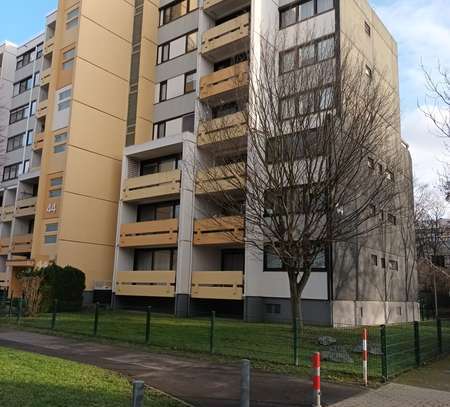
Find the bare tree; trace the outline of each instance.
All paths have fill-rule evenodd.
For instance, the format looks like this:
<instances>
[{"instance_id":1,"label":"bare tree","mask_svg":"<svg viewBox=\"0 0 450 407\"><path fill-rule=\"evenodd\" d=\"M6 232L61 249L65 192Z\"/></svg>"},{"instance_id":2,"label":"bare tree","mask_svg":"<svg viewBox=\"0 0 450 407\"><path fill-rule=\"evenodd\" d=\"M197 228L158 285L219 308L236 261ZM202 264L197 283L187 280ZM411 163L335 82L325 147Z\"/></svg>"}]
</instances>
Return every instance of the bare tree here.
<instances>
[{"instance_id":1,"label":"bare tree","mask_svg":"<svg viewBox=\"0 0 450 407\"><path fill-rule=\"evenodd\" d=\"M238 113L211 120L211 109L228 101L217 100L206 108L199 131L223 147L199 154L197 168L196 190L223 214L243 216L246 232L242 242L263 252L268 262L276 264L288 275L293 324L302 324L301 297L317 260L336 243L351 243L360 236L365 236L391 220L383 214L397 213L401 205L400 192L403 187L403 172L397 163L401 152L398 134L399 118L394 93L380 74L367 68L366 64L349 48L344 47L337 58L339 48L332 37L305 50L285 52L289 47L286 37L268 35L261 40L261 54L258 58L248 57L251 61L248 76L237 75L236 86L239 90L233 98L239 101ZM230 238L237 240L241 238L235 232Z\"/></svg>"}]
</instances>

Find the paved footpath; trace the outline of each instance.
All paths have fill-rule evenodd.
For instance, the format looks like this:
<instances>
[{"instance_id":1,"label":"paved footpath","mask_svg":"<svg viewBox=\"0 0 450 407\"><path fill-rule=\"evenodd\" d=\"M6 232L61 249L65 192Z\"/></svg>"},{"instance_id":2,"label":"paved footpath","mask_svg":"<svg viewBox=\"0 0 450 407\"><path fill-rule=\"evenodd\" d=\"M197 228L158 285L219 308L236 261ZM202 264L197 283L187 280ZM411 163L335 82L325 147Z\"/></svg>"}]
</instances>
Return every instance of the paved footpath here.
<instances>
[{"instance_id":1,"label":"paved footpath","mask_svg":"<svg viewBox=\"0 0 450 407\"><path fill-rule=\"evenodd\" d=\"M144 380L148 385L187 402L196 407L230 407L239 405L239 393L240 371L238 365L224 365L191 359L160 354L149 353L120 346L100 344L92 342L51 336L4 328L0 328L0 345L89 364L121 373L129 377ZM310 381L288 376L264 373L254 371L252 375L251 390L252 406L265 407L312 406L311 387ZM322 387L324 407L332 404L366 392L361 387L323 383Z\"/></svg>"}]
</instances>

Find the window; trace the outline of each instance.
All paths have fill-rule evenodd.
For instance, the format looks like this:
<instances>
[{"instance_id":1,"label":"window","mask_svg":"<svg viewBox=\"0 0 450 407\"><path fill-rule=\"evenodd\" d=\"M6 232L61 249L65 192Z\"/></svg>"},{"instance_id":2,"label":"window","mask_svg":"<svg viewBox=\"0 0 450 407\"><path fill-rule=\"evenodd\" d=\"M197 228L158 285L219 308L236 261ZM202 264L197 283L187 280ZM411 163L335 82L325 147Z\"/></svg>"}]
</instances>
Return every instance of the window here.
<instances>
[{"instance_id":1,"label":"window","mask_svg":"<svg viewBox=\"0 0 450 407\"><path fill-rule=\"evenodd\" d=\"M366 22L364 24L365 28L365 32L370 38L371 34L371 28L368 22Z\"/></svg>"},{"instance_id":2,"label":"window","mask_svg":"<svg viewBox=\"0 0 450 407\"><path fill-rule=\"evenodd\" d=\"M23 147L23 141L25 133L24 133L8 138L7 145L7 152L13 151L19 149Z\"/></svg>"},{"instance_id":3,"label":"window","mask_svg":"<svg viewBox=\"0 0 450 407\"><path fill-rule=\"evenodd\" d=\"M368 158L368 168L372 170L375 168L375 163L373 158L369 157Z\"/></svg>"},{"instance_id":4,"label":"window","mask_svg":"<svg viewBox=\"0 0 450 407\"><path fill-rule=\"evenodd\" d=\"M280 11L280 28L283 28L291 25L297 22L297 13L298 9L297 6L295 6L290 8Z\"/></svg>"},{"instance_id":5,"label":"window","mask_svg":"<svg viewBox=\"0 0 450 407\"><path fill-rule=\"evenodd\" d=\"M334 8L334 1L332 0L317 0L317 14L319 14L327 11L333 8Z\"/></svg>"},{"instance_id":6,"label":"window","mask_svg":"<svg viewBox=\"0 0 450 407\"><path fill-rule=\"evenodd\" d=\"M8 166L5 166L3 172L3 181L7 181L12 180L17 178L19 174L20 163L16 163Z\"/></svg>"},{"instance_id":7,"label":"window","mask_svg":"<svg viewBox=\"0 0 450 407\"><path fill-rule=\"evenodd\" d=\"M54 142L57 143L64 142L66 141L68 137L68 134L69 133L65 132L54 136Z\"/></svg>"},{"instance_id":8,"label":"window","mask_svg":"<svg viewBox=\"0 0 450 407\"><path fill-rule=\"evenodd\" d=\"M79 20L79 8L75 8L67 13L66 20L66 30L68 30L78 26Z\"/></svg>"},{"instance_id":9,"label":"window","mask_svg":"<svg viewBox=\"0 0 450 407\"><path fill-rule=\"evenodd\" d=\"M167 100L167 81L164 81L160 83L159 94L159 102L161 102Z\"/></svg>"},{"instance_id":10,"label":"window","mask_svg":"<svg viewBox=\"0 0 450 407\"><path fill-rule=\"evenodd\" d=\"M196 90L196 71L191 71L193 72L186 73L185 76L184 93L188 93L193 92Z\"/></svg>"},{"instance_id":11,"label":"window","mask_svg":"<svg viewBox=\"0 0 450 407\"><path fill-rule=\"evenodd\" d=\"M280 314L281 312L281 305L279 304L265 304L265 312L268 314Z\"/></svg>"},{"instance_id":12,"label":"window","mask_svg":"<svg viewBox=\"0 0 450 407\"><path fill-rule=\"evenodd\" d=\"M392 215L393 214L388 214L387 219L390 224L395 225L397 224L397 220L396 216Z\"/></svg>"},{"instance_id":13,"label":"window","mask_svg":"<svg viewBox=\"0 0 450 407\"><path fill-rule=\"evenodd\" d=\"M398 262L394 260L389 260L389 269L394 271L398 271Z\"/></svg>"},{"instance_id":14,"label":"window","mask_svg":"<svg viewBox=\"0 0 450 407\"><path fill-rule=\"evenodd\" d=\"M377 255L372 254L371 257L371 264L374 266L378 266L378 259Z\"/></svg>"},{"instance_id":15,"label":"window","mask_svg":"<svg viewBox=\"0 0 450 407\"><path fill-rule=\"evenodd\" d=\"M177 219L179 215L179 201L168 202L155 204L146 204L138 206L137 215L137 222L155 221L162 220L173 219Z\"/></svg>"},{"instance_id":16,"label":"window","mask_svg":"<svg viewBox=\"0 0 450 407\"><path fill-rule=\"evenodd\" d=\"M52 187L61 186L63 182L63 178L62 177L58 177L56 178L52 178L50 181L50 186Z\"/></svg>"},{"instance_id":17,"label":"window","mask_svg":"<svg viewBox=\"0 0 450 407\"><path fill-rule=\"evenodd\" d=\"M245 254L244 250L234 249L228 250L222 250L221 255L221 271L240 271L244 270Z\"/></svg>"},{"instance_id":18,"label":"window","mask_svg":"<svg viewBox=\"0 0 450 407\"><path fill-rule=\"evenodd\" d=\"M62 59L63 60L62 67L63 70L69 70L73 69L75 54L75 48L73 48L65 52L63 52Z\"/></svg>"},{"instance_id":19,"label":"window","mask_svg":"<svg viewBox=\"0 0 450 407\"><path fill-rule=\"evenodd\" d=\"M45 231L46 233L53 232L57 232L58 230L58 223L53 223L51 224L46 224L46 228Z\"/></svg>"},{"instance_id":20,"label":"window","mask_svg":"<svg viewBox=\"0 0 450 407\"><path fill-rule=\"evenodd\" d=\"M151 174L170 171L178 169L179 162L181 158L178 154L177 156L162 157L157 159L145 161L141 161L141 169L140 174L141 176Z\"/></svg>"},{"instance_id":21,"label":"window","mask_svg":"<svg viewBox=\"0 0 450 407\"><path fill-rule=\"evenodd\" d=\"M55 235L46 235L44 238L44 243L47 244L56 244L57 240L57 236Z\"/></svg>"},{"instance_id":22,"label":"window","mask_svg":"<svg viewBox=\"0 0 450 407\"><path fill-rule=\"evenodd\" d=\"M319 41L317 44L317 58L319 62L324 60L329 59L334 57L335 49L335 42L334 37L331 37L324 40Z\"/></svg>"},{"instance_id":23,"label":"window","mask_svg":"<svg viewBox=\"0 0 450 407\"><path fill-rule=\"evenodd\" d=\"M40 73L39 71L34 74L33 82L33 86L36 87L40 86Z\"/></svg>"},{"instance_id":24,"label":"window","mask_svg":"<svg viewBox=\"0 0 450 407\"><path fill-rule=\"evenodd\" d=\"M10 119L9 124L12 124L22 120L28 118L30 105L26 105L17 108L10 111Z\"/></svg>"},{"instance_id":25,"label":"window","mask_svg":"<svg viewBox=\"0 0 450 407\"><path fill-rule=\"evenodd\" d=\"M305 66L313 64L316 62L315 47L314 43L310 45L307 45L300 48L299 51L299 66Z\"/></svg>"},{"instance_id":26,"label":"window","mask_svg":"<svg viewBox=\"0 0 450 407\"><path fill-rule=\"evenodd\" d=\"M390 181L394 181L394 175L392 171L386 170L386 178Z\"/></svg>"},{"instance_id":27,"label":"window","mask_svg":"<svg viewBox=\"0 0 450 407\"><path fill-rule=\"evenodd\" d=\"M326 110L332 108L334 104L334 91L332 87L328 87L326 88L321 90L320 93L320 100L319 104L320 110Z\"/></svg>"},{"instance_id":28,"label":"window","mask_svg":"<svg viewBox=\"0 0 450 407\"><path fill-rule=\"evenodd\" d=\"M371 203L368 207L370 215L370 216L375 217L376 215L376 206L372 204Z\"/></svg>"},{"instance_id":29,"label":"window","mask_svg":"<svg viewBox=\"0 0 450 407\"><path fill-rule=\"evenodd\" d=\"M382 164L378 163L377 166L378 173L381 175L383 174L383 168Z\"/></svg>"},{"instance_id":30,"label":"window","mask_svg":"<svg viewBox=\"0 0 450 407\"><path fill-rule=\"evenodd\" d=\"M284 28L294 24L301 21L311 18L315 15L323 13L328 11L334 8L334 0L304 0L296 2L298 3L296 4L280 10L280 28Z\"/></svg>"},{"instance_id":31,"label":"window","mask_svg":"<svg viewBox=\"0 0 450 407\"><path fill-rule=\"evenodd\" d=\"M32 130L28 130L26 140L26 145L28 146L32 144L34 139L34 129L30 129Z\"/></svg>"},{"instance_id":32,"label":"window","mask_svg":"<svg viewBox=\"0 0 450 407\"><path fill-rule=\"evenodd\" d=\"M381 266L384 270L386 267L386 260L385 258L381 258Z\"/></svg>"},{"instance_id":33,"label":"window","mask_svg":"<svg viewBox=\"0 0 450 407\"><path fill-rule=\"evenodd\" d=\"M31 102L30 109L30 116L34 116L36 112L37 102L36 100L35 100Z\"/></svg>"},{"instance_id":34,"label":"window","mask_svg":"<svg viewBox=\"0 0 450 407\"><path fill-rule=\"evenodd\" d=\"M29 64L35 60L36 53L36 49L34 48L17 57L17 61L16 68L17 70Z\"/></svg>"},{"instance_id":35,"label":"window","mask_svg":"<svg viewBox=\"0 0 450 407\"><path fill-rule=\"evenodd\" d=\"M41 43L36 46L36 59L42 58L41 57L43 53L43 48L44 44L42 43Z\"/></svg>"},{"instance_id":36,"label":"window","mask_svg":"<svg viewBox=\"0 0 450 407\"><path fill-rule=\"evenodd\" d=\"M297 65L296 62L296 52L298 52L294 49L283 53L281 54L280 63L281 68L281 72L284 73L291 71L295 69Z\"/></svg>"},{"instance_id":37,"label":"window","mask_svg":"<svg viewBox=\"0 0 450 407\"><path fill-rule=\"evenodd\" d=\"M58 111L66 110L66 109L70 108L72 92L72 89L67 89L67 90L60 92L58 96Z\"/></svg>"},{"instance_id":38,"label":"window","mask_svg":"<svg viewBox=\"0 0 450 407\"><path fill-rule=\"evenodd\" d=\"M155 124L153 130L153 138L156 139L174 136L182 133L183 132L194 132L194 113L191 113L184 116L172 119L167 121L161 122Z\"/></svg>"},{"instance_id":39,"label":"window","mask_svg":"<svg viewBox=\"0 0 450 407\"><path fill-rule=\"evenodd\" d=\"M187 35L186 48L186 53L188 53L192 51L197 49L197 32L194 32Z\"/></svg>"},{"instance_id":40,"label":"window","mask_svg":"<svg viewBox=\"0 0 450 407\"><path fill-rule=\"evenodd\" d=\"M66 146L65 142L64 144L56 145L53 149L55 154L61 153L66 151L67 144Z\"/></svg>"},{"instance_id":41,"label":"window","mask_svg":"<svg viewBox=\"0 0 450 407\"><path fill-rule=\"evenodd\" d=\"M198 33L195 31L173 40L167 43L163 44L158 47L157 58L157 64L160 64L185 54L197 49L197 39Z\"/></svg>"},{"instance_id":42,"label":"window","mask_svg":"<svg viewBox=\"0 0 450 407\"><path fill-rule=\"evenodd\" d=\"M56 198L61 196L62 194L62 190L61 188L57 188L57 189L50 190L49 193L49 197L52 198Z\"/></svg>"},{"instance_id":43,"label":"window","mask_svg":"<svg viewBox=\"0 0 450 407\"><path fill-rule=\"evenodd\" d=\"M373 75L372 69L367 65L365 67L365 73L367 77L371 80Z\"/></svg>"},{"instance_id":44,"label":"window","mask_svg":"<svg viewBox=\"0 0 450 407\"><path fill-rule=\"evenodd\" d=\"M299 5L299 17L300 21L311 17L314 16L314 2L315 1L311 0Z\"/></svg>"},{"instance_id":45,"label":"window","mask_svg":"<svg viewBox=\"0 0 450 407\"><path fill-rule=\"evenodd\" d=\"M134 263L134 270L139 271L165 271L176 270L177 264L177 249L161 249L145 250L139 249L141 250L135 250Z\"/></svg>"},{"instance_id":46,"label":"window","mask_svg":"<svg viewBox=\"0 0 450 407\"><path fill-rule=\"evenodd\" d=\"M187 14L188 13L193 11L198 8L198 0L180 0L168 6L160 9L160 26L167 24Z\"/></svg>"},{"instance_id":47,"label":"window","mask_svg":"<svg viewBox=\"0 0 450 407\"><path fill-rule=\"evenodd\" d=\"M25 174L28 173L30 166L30 160L25 160L23 163L22 167L22 171L21 174Z\"/></svg>"},{"instance_id":48,"label":"window","mask_svg":"<svg viewBox=\"0 0 450 407\"><path fill-rule=\"evenodd\" d=\"M24 79L19 82L15 83L13 89L13 96L16 96L25 92L31 89L33 83L32 76L28 77L29 78Z\"/></svg>"}]
</instances>

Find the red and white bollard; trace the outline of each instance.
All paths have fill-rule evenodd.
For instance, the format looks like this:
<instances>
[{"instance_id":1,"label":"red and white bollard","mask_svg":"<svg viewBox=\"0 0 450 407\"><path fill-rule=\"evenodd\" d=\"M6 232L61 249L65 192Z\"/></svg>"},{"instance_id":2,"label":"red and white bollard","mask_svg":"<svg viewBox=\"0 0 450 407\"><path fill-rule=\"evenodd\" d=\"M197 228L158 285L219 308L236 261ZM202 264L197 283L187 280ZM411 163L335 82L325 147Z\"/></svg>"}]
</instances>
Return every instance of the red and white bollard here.
<instances>
[{"instance_id":1,"label":"red and white bollard","mask_svg":"<svg viewBox=\"0 0 450 407\"><path fill-rule=\"evenodd\" d=\"M320 368L320 352L315 352L312 357L313 377L312 382L313 380L313 407L321 407L321 382L320 375L321 377Z\"/></svg>"},{"instance_id":2,"label":"red and white bollard","mask_svg":"<svg viewBox=\"0 0 450 407\"><path fill-rule=\"evenodd\" d=\"M363 370L363 377L364 385L367 386L368 384L368 333L366 328L363 329L362 338L362 350Z\"/></svg>"}]
</instances>

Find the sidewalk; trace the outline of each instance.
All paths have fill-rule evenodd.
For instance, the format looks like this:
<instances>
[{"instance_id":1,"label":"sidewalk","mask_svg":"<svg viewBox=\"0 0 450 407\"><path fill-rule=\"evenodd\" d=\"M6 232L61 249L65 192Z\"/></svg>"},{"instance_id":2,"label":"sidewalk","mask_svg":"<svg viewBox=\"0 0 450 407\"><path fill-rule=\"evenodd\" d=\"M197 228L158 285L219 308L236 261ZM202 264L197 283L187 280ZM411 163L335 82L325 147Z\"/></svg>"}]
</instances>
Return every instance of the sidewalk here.
<instances>
[{"instance_id":1,"label":"sidewalk","mask_svg":"<svg viewBox=\"0 0 450 407\"><path fill-rule=\"evenodd\" d=\"M239 405L239 389L240 371L238 365L221 365L208 362L166 355L130 350L125 347L102 344L3 328L0 331L0 346L9 347L94 365L121 373L130 377L141 379L151 386L197 407L223 407ZM287 376L253 371L251 384L252 396L252 406L312 406L311 384L309 381ZM366 391L356 386L341 385L324 383L322 389L324 407L355 396L366 393Z\"/></svg>"}]
</instances>

